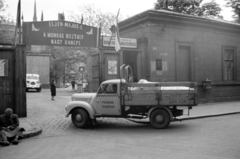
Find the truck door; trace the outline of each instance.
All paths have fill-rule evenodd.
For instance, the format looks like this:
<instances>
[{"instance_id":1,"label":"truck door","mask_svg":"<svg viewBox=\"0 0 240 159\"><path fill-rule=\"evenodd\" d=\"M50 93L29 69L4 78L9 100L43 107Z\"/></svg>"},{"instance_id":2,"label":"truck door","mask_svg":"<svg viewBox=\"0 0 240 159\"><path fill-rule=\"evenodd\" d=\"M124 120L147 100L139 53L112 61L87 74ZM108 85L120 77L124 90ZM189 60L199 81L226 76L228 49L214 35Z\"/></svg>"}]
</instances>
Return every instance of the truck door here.
<instances>
[{"instance_id":1,"label":"truck door","mask_svg":"<svg viewBox=\"0 0 240 159\"><path fill-rule=\"evenodd\" d=\"M97 114L106 115L120 116L121 114L120 100L119 89L117 84L102 84L99 89L97 94L96 99L95 109Z\"/></svg>"}]
</instances>

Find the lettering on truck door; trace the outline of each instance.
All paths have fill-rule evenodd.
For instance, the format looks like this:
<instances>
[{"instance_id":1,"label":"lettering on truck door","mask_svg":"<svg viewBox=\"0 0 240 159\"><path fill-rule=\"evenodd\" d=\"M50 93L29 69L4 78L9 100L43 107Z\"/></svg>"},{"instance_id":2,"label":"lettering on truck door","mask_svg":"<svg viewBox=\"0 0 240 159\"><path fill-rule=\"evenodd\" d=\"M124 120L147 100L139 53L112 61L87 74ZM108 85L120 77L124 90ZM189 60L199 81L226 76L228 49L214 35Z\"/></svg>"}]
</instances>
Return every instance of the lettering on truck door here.
<instances>
[{"instance_id":1,"label":"lettering on truck door","mask_svg":"<svg viewBox=\"0 0 240 159\"><path fill-rule=\"evenodd\" d=\"M96 106L95 111L96 109L97 114L110 115L117 115L115 116L121 115L120 101L117 84L103 84L101 85L96 97Z\"/></svg>"}]
</instances>

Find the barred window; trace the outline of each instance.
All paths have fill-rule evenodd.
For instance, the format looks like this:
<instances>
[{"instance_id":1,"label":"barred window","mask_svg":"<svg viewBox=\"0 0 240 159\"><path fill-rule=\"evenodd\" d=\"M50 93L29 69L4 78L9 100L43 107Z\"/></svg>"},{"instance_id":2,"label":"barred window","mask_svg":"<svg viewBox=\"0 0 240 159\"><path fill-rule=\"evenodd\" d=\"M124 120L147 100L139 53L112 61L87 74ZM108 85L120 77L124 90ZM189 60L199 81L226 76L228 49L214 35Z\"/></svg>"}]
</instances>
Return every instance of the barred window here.
<instances>
[{"instance_id":1,"label":"barred window","mask_svg":"<svg viewBox=\"0 0 240 159\"><path fill-rule=\"evenodd\" d=\"M228 81L233 81L234 79L234 52L235 54L234 49L224 48L223 51L223 80Z\"/></svg>"}]
</instances>

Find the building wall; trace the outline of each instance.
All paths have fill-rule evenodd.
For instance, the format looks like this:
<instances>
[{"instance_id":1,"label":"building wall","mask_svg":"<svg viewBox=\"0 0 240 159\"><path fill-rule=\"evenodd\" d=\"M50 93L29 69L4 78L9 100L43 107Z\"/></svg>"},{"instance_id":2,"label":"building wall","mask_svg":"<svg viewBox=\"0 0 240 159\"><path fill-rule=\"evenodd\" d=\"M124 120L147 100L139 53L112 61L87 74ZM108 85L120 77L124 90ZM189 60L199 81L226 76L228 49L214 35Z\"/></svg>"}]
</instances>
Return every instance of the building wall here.
<instances>
[{"instance_id":1,"label":"building wall","mask_svg":"<svg viewBox=\"0 0 240 159\"><path fill-rule=\"evenodd\" d=\"M50 57L49 55L45 55L41 54L41 55L32 54L28 54L26 59L27 65L26 65L27 67L26 72L28 73L32 73L39 74L41 79L40 80L42 84L43 88L49 86L50 76L49 78L50 68Z\"/></svg>"},{"instance_id":2,"label":"building wall","mask_svg":"<svg viewBox=\"0 0 240 159\"><path fill-rule=\"evenodd\" d=\"M148 80L155 81L179 81L179 77L181 76L181 71L179 74L179 62L182 58L179 52L179 46L185 46L190 48L189 75L190 76L189 81L193 81L198 83L198 93L200 102L223 101L234 100L240 100L240 33L237 31L229 29L228 26L222 27L221 28L210 23L205 25L197 25L193 22L188 24L178 21L171 22L166 20L152 21L148 20L137 24L139 25L134 24L119 31L122 37L139 38L139 47L142 51L142 67L146 69L149 74L150 74ZM223 77L224 66L223 59L223 48L225 48L228 47L235 51L234 62L234 80L225 81ZM212 88L207 90L203 88L202 82L207 79L212 80ZM161 70L156 70L156 59L161 60L162 66ZM145 39L144 42L140 39Z\"/></svg>"},{"instance_id":3,"label":"building wall","mask_svg":"<svg viewBox=\"0 0 240 159\"><path fill-rule=\"evenodd\" d=\"M235 80L240 80L240 69L239 65L240 59L239 53L240 47L240 35L235 34L223 33L212 30L203 30L191 28L184 28L172 26L168 25L159 36L159 27L152 27L152 31L154 34L150 38L149 51L151 55L151 62L155 62L157 58L161 59L167 63L167 70L163 70L161 74L157 74L153 67L151 70L151 79L158 81L162 79L166 79L172 81L176 81L176 76L175 72L176 66L175 60L177 52L175 47L178 45L188 45L193 47L191 54L193 65L192 67L193 71L193 75L192 80L200 83L207 78L216 81L223 81L223 65L222 48L227 46L235 49L237 55L235 60L236 64L236 75ZM162 27L160 24L160 28Z\"/></svg>"},{"instance_id":4,"label":"building wall","mask_svg":"<svg viewBox=\"0 0 240 159\"><path fill-rule=\"evenodd\" d=\"M240 99L240 88L239 84L240 78L240 58L239 54L240 46L240 34L233 34L216 31L212 28L207 30L195 28L187 28L172 26L169 25L163 30L160 28L165 27L160 25L160 27L152 27L151 32L155 33L150 37L149 52L151 56L150 60L151 66L151 81L160 81L164 80L169 81L178 81L177 76L176 78L178 55L179 57L177 50L178 45L187 45L192 47L190 60L191 58L192 66L190 63L191 71L191 81L198 82L199 97L202 102L213 101L222 101ZM232 48L236 51L234 71L234 81L228 81L224 81L223 76L223 47L228 47ZM202 81L207 79L211 80L213 85L211 89L207 90L203 89L202 85ZM155 64L155 59L161 59L164 66L162 71L156 71ZM225 84L227 82L230 84Z\"/></svg>"}]
</instances>

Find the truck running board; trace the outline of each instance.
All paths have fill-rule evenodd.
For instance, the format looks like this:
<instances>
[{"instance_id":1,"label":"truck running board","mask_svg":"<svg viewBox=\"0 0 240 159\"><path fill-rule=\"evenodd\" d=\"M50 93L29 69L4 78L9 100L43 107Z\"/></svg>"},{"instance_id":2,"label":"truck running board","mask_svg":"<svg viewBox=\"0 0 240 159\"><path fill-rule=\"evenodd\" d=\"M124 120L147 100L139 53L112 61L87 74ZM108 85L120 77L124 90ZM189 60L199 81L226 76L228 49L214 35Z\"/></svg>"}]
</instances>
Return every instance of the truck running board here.
<instances>
[{"instance_id":1,"label":"truck running board","mask_svg":"<svg viewBox=\"0 0 240 159\"><path fill-rule=\"evenodd\" d=\"M148 118L143 116L137 115L128 115L126 118L140 119L143 119Z\"/></svg>"}]
</instances>

